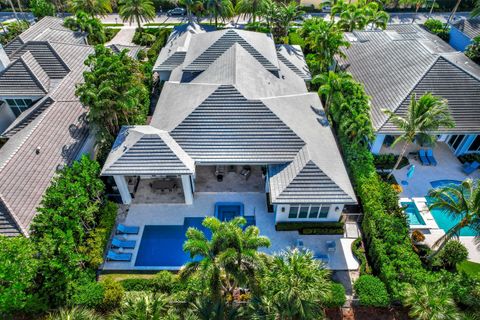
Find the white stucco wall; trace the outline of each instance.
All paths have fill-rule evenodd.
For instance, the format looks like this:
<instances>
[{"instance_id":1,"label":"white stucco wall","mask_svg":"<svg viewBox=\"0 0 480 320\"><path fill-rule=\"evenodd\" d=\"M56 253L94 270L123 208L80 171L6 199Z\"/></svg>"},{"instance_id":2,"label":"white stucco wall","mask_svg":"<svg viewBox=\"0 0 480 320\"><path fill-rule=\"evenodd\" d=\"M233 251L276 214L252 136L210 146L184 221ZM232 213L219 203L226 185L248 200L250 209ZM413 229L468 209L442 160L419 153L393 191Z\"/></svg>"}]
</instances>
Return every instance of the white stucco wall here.
<instances>
[{"instance_id":1,"label":"white stucco wall","mask_svg":"<svg viewBox=\"0 0 480 320\"><path fill-rule=\"evenodd\" d=\"M13 112L10 108L6 103L1 103L0 106L0 133L3 133L8 127L16 118Z\"/></svg>"}]
</instances>

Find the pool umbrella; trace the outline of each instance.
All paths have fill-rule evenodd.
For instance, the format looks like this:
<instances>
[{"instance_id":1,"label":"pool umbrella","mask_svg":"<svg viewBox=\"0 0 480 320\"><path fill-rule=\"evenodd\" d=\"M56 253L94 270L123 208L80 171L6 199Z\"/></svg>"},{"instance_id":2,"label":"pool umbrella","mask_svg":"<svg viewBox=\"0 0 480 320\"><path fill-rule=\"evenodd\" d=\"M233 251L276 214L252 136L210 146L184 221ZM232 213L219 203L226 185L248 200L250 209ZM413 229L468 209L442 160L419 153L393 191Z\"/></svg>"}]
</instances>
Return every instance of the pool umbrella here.
<instances>
[{"instance_id":1,"label":"pool umbrella","mask_svg":"<svg viewBox=\"0 0 480 320\"><path fill-rule=\"evenodd\" d=\"M404 185L408 185L408 180L411 179L414 173L415 169L415 165L411 165L408 170L406 176L406 180L403 180L402 183Z\"/></svg>"}]
</instances>

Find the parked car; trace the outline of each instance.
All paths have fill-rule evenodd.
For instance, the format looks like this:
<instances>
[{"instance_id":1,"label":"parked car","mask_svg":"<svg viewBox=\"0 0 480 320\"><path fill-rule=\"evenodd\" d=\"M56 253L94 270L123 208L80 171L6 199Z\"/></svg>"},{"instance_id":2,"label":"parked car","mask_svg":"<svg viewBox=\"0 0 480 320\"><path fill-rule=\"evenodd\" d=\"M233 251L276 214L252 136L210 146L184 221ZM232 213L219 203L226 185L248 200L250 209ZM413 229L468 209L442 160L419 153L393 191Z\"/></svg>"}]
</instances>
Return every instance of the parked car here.
<instances>
[{"instance_id":1,"label":"parked car","mask_svg":"<svg viewBox=\"0 0 480 320\"><path fill-rule=\"evenodd\" d=\"M183 8L178 7L173 9L172 9L167 12L167 15L170 16L182 16L186 14L186 10Z\"/></svg>"},{"instance_id":2,"label":"parked car","mask_svg":"<svg viewBox=\"0 0 480 320\"><path fill-rule=\"evenodd\" d=\"M331 6L323 6L322 8L322 12L329 13L331 12Z\"/></svg>"}]
</instances>

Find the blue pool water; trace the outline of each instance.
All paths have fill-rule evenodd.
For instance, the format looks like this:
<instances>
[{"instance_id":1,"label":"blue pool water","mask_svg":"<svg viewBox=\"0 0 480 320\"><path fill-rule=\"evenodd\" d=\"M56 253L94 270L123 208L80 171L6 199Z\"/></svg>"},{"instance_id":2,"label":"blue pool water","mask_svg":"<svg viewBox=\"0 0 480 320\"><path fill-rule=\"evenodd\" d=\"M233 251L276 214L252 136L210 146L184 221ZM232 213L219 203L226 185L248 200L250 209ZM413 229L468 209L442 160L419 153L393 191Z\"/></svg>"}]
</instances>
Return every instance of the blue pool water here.
<instances>
[{"instance_id":1,"label":"blue pool water","mask_svg":"<svg viewBox=\"0 0 480 320\"><path fill-rule=\"evenodd\" d=\"M405 207L404 211L407 216L407 219L409 223L409 225L424 225L426 224L419 212L414 202L403 202L401 203L402 207Z\"/></svg>"},{"instance_id":2,"label":"blue pool water","mask_svg":"<svg viewBox=\"0 0 480 320\"><path fill-rule=\"evenodd\" d=\"M430 211L436 222L439 227L445 231L449 230L458 223L461 219L461 217L450 217L447 213L440 209L435 209L435 208L430 210ZM439 180L431 182L432 187L437 188L445 185L452 184L460 184L462 181L454 180ZM465 227L460 230L460 236L475 236L476 232L471 227ZM426 197L428 205L431 201L430 197Z\"/></svg>"},{"instance_id":3,"label":"blue pool water","mask_svg":"<svg viewBox=\"0 0 480 320\"><path fill-rule=\"evenodd\" d=\"M184 225L149 225L145 226L134 266L143 266L180 267L191 261L189 253L183 252L183 245L186 239L185 234L189 227L194 227L204 232L207 238L211 239L211 232L206 228L202 224L204 218L195 218L184 218ZM221 221L228 221L237 216L243 216L244 212L242 203L217 203L215 206L215 214ZM245 227L251 225L255 225L255 216L246 216L247 223Z\"/></svg>"},{"instance_id":4,"label":"blue pool water","mask_svg":"<svg viewBox=\"0 0 480 320\"><path fill-rule=\"evenodd\" d=\"M221 221L227 221L231 220L235 217L240 216L244 216L244 207L243 203L235 202L219 202L215 204L215 217L216 217Z\"/></svg>"},{"instance_id":5,"label":"blue pool water","mask_svg":"<svg viewBox=\"0 0 480 320\"><path fill-rule=\"evenodd\" d=\"M443 180L439 180L431 181L430 184L431 184L433 188L437 188L445 185L452 184L459 184L462 182L457 180L451 180L445 179Z\"/></svg>"}]
</instances>

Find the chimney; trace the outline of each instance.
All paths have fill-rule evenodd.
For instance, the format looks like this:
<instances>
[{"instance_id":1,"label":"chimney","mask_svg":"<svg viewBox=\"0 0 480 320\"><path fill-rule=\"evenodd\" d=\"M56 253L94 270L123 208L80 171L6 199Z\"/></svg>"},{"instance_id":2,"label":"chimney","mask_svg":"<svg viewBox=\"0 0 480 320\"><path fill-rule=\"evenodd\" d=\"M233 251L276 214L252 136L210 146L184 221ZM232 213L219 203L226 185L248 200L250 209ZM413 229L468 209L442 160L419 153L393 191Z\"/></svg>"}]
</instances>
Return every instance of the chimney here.
<instances>
[{"instance_id":1,"label":"chimney","mask_svg":"<svg viewBox=\"0 0 480 320\"><path fill-rule=\"evenodd\" d=\"M0 43L0 71L2 71L10 64L10 60L4 49L2 45Z\"/></svg>"}]
</instances>

